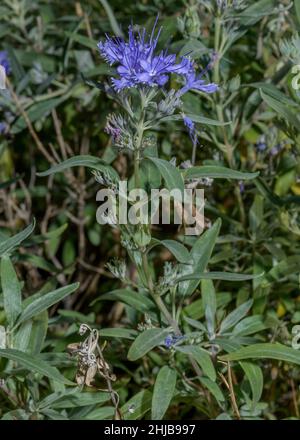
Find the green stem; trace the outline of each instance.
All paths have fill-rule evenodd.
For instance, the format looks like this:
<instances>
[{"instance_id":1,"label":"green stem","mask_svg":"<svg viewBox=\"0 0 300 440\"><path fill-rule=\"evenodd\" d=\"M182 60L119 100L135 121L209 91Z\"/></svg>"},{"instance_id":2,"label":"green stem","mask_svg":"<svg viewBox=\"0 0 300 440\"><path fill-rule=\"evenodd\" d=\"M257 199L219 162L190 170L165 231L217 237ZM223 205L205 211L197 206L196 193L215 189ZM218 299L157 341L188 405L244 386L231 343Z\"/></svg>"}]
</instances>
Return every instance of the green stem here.
<instances>
[{"instance_id":1,"label":"green stem","mask_svg":"<svg viewBox=\"0 0 300 440\"><path fill-rule=\"evenodd\" d=\"M214 82L218 84L219 82L220 77L219 76L219 52L220 44L221 24L221 19L220 15L218 15L215 20L215 28L214 47L215 53L217 54L217 58L214 67Z\"/></svg>"}]
</instances>

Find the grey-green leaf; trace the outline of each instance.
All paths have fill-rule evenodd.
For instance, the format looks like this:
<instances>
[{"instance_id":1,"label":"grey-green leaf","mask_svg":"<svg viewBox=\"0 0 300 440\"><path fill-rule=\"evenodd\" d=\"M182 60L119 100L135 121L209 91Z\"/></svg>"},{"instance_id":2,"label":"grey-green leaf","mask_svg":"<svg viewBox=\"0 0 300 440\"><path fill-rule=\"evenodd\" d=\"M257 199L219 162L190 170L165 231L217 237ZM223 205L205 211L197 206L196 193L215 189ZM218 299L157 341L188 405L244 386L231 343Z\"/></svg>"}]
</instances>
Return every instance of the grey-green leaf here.
<instances>
[{"instance_id":1,"label":"grey-green leaf","mask_svg":"<svg viewBox=\"0 0 300 440\"><path fill-rule=\"evenodd\" d=\"M216 295L213 283L211 280L201 280L201 291L202 301L205 312L206 323L208 332L211 338L214 334L215 330L215 317L217 308L217 304Z\"/></svg>"},{"instance_id":2,"label":"grey-green leaf","mask_svg":"<svg viewBox=\"0 0 300 440\"><path fill-rule=\"evenodd\" d=\"M121 413L124 420L138 420L146 413L151 409L152 395L151 391L146 390L142 390L134 396L127 402L121 407Z\"/></svg>"},{"instance_id":3,"label":"grey-green leaf","mask_svg":"<svg viewBox=\"0 0 300 440\"><path fill-rule=\"evenodd\" d=\"M60 172L72 167L81 166L89 168L103 172L107 172L113 180L118 180L118 175L116 171L102 160L100 158L88 155L78 155L80 156L75 156L62 162L58 164L53 166L46 171L37 173L37 175L42 177L51 175L55 173Z\"/></svg>"},{"instance_id":4,"label":"grey-green leaf","mask_svg":"<svg viewBox=\"0 0 300 440\"><path fill-rule=\"evenodd\" d=\"M138 336L131 346L128 353L128 360L134 361L140 358L146 354L151 350L157 346L161 345L170 332L170 329L152 328L145 331Z\"/></svg>"},{"instance_id":5,"label":"grey-green leaf","mask_svg":"<svg viewBox=\"0 0 300 440\"><path fill-rule=\"evenodd\" d=\"M185 246L178 242L174 240L164 240L160 242L171 252L180 263L190 263L191 259L189 251L185 248Z\"/></svg>"},{"instance_id":6,"label":"grey-green leaf","mask_svg":"<svg viewBox=\"0 0 300 440\"><path fill-rule=\"evenodd\" d=\"M12 237L9 238L5 240L0 243L0 255L1 257L4 253L8 253L11 251L29 236L33 231L35 227L35 221L34 219L30 225L29 225L23 230Z\"/></svg>"},{"instance_id":7,"label":"grey-green leaf","mask_svg":"<svg viewBox=\"0 0 300 440\"><path fill-rule=\"evenodd\" d=\"M202 384L211 392L218 402L224 402L225 400L224 396L220 388L217 384L217 383L212 381L206 377L200 377L199 379Z\"/></svg>"},{"instance_id":8,"label":"grey-green leaf","mask_svg":"<svg viewBox=\"0 0 300 440\"><path fill-rule=\"evenodd\" d=\"M194 274L203 273L208 263L215 245L217 237L219 233L221 225L221 221L219 218L210 229L200 236L194 244L190 253L193 261L192 267ZM184 292L185 295L191 295L197 287L201 278L190 280Z\"/></svg>"},{"instance_id":9,"label":"grey-green leaf","mask_svg":"<svg viewBox=\"0 0 300 440\"><path fill-rule=\"evenodd\" d=\"M176 371L168 366L163 366L160 370L158 374L155 382L152 400L152 405L151 420L162 420L168 408L174 394L176 383Z\"/></svg>"},{"instance_id":10,"label":"grey-green leaf","mask_svg":"<svg viewBox=\"0 0 300 440\"><path fill-rule=\"evenodd\" d=\"M184 191L184 184L182 176L179 170L173 165L169 162L165 160L150 156L147 158L152 161L156 166L164 179L167 187L170 191L175 190L179 190L182 198Z\"/></svg>"},{"instance_id":11,"label":"grey-green leaf","mask_svg":"<svg viewBox=\"0 0 300 440\"><path fill-rule=\"evenodd\" d=\"M244 347L226 355L220 357L221 360L230 361L240 360L247 359L272 359L279 360L300 365L300 351L284 345L277 343L259 343L257 344L251 345Z\"/></svg>"},{"instance_id":12,"label":"grey-green leaf","mask_svg":"<svg viewBox=\"0 0 300 440\"><path fill-rule=\"evenodd\" d=\"M0 358L3 357L12 361L16 362L26 369L32 372L35 372L54 380L60 383L70 385L74 385L74 383L65 378L56 368L51 366L46 362L37 358L36 356L32 356L27 353L14 349L0 349Z\"/></svg>"},{"instance_id":13,"label":"grey-green leaf","mask_svg":"<svg viewBox=\"0 0 300 440\"><path fill-rule=\"evenodd\" d=\"M188 169L184 174L184 179L190 179L203 178L205 177L217 179L230 179L245 180L249 180L253 179L259 175L259 172L253 173L249 173L237 171L232 169L220 166L211 166L196 166Z\"/></svg>"},{"instance_id":14,"label":"grey-green leaf","mask_svg":"<svg viewBox=\"0 0 300 440\"><path fill-rule=\"evenodd\" d=\"M261 397L263 389L263 374L261 368L257 365L253 363L246 361L242 361L244 362L240 362L240 364L244 371L250 384L252 392L253 404L254 405L256 405L259 401Z\"/></svg>"},{"instance_id":15,"label":"grey-green leaf","mask_svg":"<svg viewBox=\"0 0 300 440\"><path fill-rule=\"evenodd\" d=\"M9 256L5 255L1 258L1 284L3 295L4 304L4 308L7 318L8 324L12 327L22 310L21 286L18 280L17 275L14 268Z\"/></svg>"},{"instance_id":16,"label":"grey-green leaf","mask_svg":"<svg viewBox=\"0 0 300 440\"><path fill-rule=\"evenodd\" d=\"M18 320L16 325L20 325L23 322L32 318L50 307L75 291L79 287L79 283L73 283L73 284L66 286L60 288L46 294L38 298L26 306Z\"/></svg>"},{"instance_id":17,"label":"grey-green leaf","mask_svg":"<svg viewBox=\"0 0 300 440\"><path fill-rule=\"evenodd\" d=\"M198 282L203 279L204 280L216 280L233 281L240 282L238 281L243 281L252 280L260 277L265 273L256 274L258 275L246 274L242 274L227 272L206 272L200 273L202 272L198 273L193 273L179 277L179 278L175 281L180 282L187 280L198 280Z\"/></svg>"},{"instance_id":18,"label":"grey-green leaf","mask_svg":"<svg viewBox=\"0 0 300 440\"><path fill-rule=\"evenodd\" d=\"M177 345L179 346L175 346L176 351L178 351L192 356L197 362L200 366L203 371L208 377L210 379L213 381L217 380L216 379L216 372L212 361L207 351L200 347L195 345L183 346Z\"/></svg>"},{"instance_id":19,"label":"grey-green leaf","mask_svg":"<svg viewBox=\"0 0 300 440\"><path fill-rule=\"evenodd\" d=\"M223 320L221 324L219 333L221 334L225 332L227 330L231 328L245 316L249 311L252 306L253 302L252 298L246 302L242 304L238 307L232 312Z\"/></svg>"}]
</instances>

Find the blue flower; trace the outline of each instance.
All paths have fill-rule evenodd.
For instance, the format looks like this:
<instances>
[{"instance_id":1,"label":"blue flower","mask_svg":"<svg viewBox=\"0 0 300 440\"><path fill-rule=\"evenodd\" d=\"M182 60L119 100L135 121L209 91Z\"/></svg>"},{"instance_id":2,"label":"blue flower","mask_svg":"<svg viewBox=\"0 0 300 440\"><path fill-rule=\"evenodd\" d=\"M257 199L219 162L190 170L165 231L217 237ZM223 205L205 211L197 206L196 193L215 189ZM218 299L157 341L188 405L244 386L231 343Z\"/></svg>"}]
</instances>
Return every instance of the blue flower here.
<instances>
[{"instance_id":1,"label":"blue flower","mask_svg":"<svg viewBox=\"0 0 300 440\"><path fill-rule=\"evenodd\" d=\"M165 346L168 348L172 348L171 347L173 344L173 337L170 335L168 335L165 339L164 344L165 342Z\"/></svg>"},{"instance_id":2,"label":"blue flower","mask_svg":"<svg viewBox=\"0 0 300 440\"><path fill-rule=\"evenodd\" d=\"M264 152L262 151L266 150L267 146L265 139L265 136L264 135L260 137L258 141L255 145L256 149L260 152Z\"/></svg>"},{"instance_id":3,"label":"blue flower","mask_svg":"<svg viewBox=\"0 0 300 440\"><path fill-rule=\"evenodd\" d=\"M6 73L8 76L11 72L11 70L10 61L9 63L8 55L7 51L0 51L0 65L4 67Z\"/></svg>"},{"instance_id":4,"label":"blue flower","mask_svg":"<svg viewBox=\"0 0 300 440\"><path fill-rule=\"evenodd\" d=\"M185 338L185 336L183 335L179 335L177 336L173 335L169 335L165 338L164 342L166 347L170 349L172 346L181 340Z\"/></svg>"},{"instance_id":5,"label":"blue flower","mask_svg":"<svg viewBox=\"0 0 300 440\"><path fill-rule=\"evenodd\" d=\"M135 33L132 26L129 27L128 42L119 37L112 37L106 36L106 41L98 43L98 48L105 61L111 65L117 65L117 69L118 77L112 79L113 86L118 91L128 88L140 86L147 86L151 87L155 86L162 87L169 81L170 74L174 73L184 77L186 83L184 87L178 92L178 96L182 96L187 90L196 89L211 93L217 89L216 84L206 84L202 78L204 71L198 76L196 74L193 61L187 57L182 57L178 63L175 54L168 54L166 50L157 53L156 49L161 30L160 28L155 37L156 20L150 36L147 36L145 28L140 32Z\"/></svg>"},{"instance_id":6,"label":"blue flower","mask_svg":"<svg viewBox=\"0 0 300 440\"><path fill-rule=\"evenodd\" d=\"M194 70L188 72L185 76L186 83L182 89L178 92L180 96L181 96L190 90L194 89L195 90L199 90L206 93L213 93L218 90L218 86L214 83L205 84L205 80L201 79L204 73L202 71L198 76Z\"/></svg>"},{"instance_id":7,"label":"blue flower","mask_svg":"<svg viewBox=\"0 0 300 440\"><path fill-rule=\"evenodd\" d=\"M0 122L0 134L5 134L5 133L7 129L7 124L4 122Z\"/></svg>"},{"instance_id":8,"label":"blue flower","mask_svg":"<svg viewBox=\"0 0 300 440\"><path fill-rule=\"evenodd\" d=\"M193 145L196 145L198 142L198 137L196 131L194 122L187 116L183 115L183 120L184 124L187 128L189 132L190 137L193 143Z\"/></svg>"}]
</instances>

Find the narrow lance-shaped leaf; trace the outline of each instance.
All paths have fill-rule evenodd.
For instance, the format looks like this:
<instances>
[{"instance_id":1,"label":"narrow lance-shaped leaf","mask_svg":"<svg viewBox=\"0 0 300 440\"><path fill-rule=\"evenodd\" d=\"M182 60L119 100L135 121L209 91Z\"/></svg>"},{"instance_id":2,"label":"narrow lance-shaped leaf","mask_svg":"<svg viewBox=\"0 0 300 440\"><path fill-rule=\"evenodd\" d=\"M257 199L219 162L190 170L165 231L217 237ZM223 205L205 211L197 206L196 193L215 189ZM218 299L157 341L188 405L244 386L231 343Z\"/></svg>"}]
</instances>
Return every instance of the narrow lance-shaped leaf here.
<instances>
[{"instance_id":1,"label":"narrow lance-shaped leaf","mask_svg":"<svg viewBox=\"0 0 300 440\"><path fill-rule=\"evenodd\" d=\"M37 315L43 311L47 309L56 303L60 301L68 295L72 293L79 287L79 283L74 283L70 285L62 287L46 294L43 296L35 300L26 307L23 311L16 324L19 325L23 322Z\"/></svg>"},{"instance_id":2,"label":"narrow lance-shaped leaf","mask_svg":"<svg viewBox=\"0 0 300 440\"><path fill-rule=\"evenodd\" d=\"M151 350L157 346L162 344L165 339L170 333L170 329L153 328L145 331L138 336L131 346L128 353L128 360L134 361L140 358L146 354Z\"/></svg>"},{"instance_id":3,"label":"narrow lance-shaped leaf","mask_svg":"<svg viewBox=\"0 0 300 440\"><path fill-rule=\"evenodd\" d=\"M177 345L179 346L175 346L176 351L178 351L184 353L193 357L197 362L200 366L204 373L204 374L208 376L208 378L215 382L216 378L216 372L212 361L208 352L202 348L198 346L194 345L184 346Z\"/></svg>"},{"instance_id":4,"label":"narrow lance-shaped leaf","mask_svg":"<svg viewBox=\"0 0 300 440\"><path fill-rule=\"evenodd\" d=\"M242 304L229 314L222 322L220 328L220 333L224 333L227 330L231 328L245 316L249 311L252 306L253 302L252 298L246 302Z\"/></svg>"},{"instance_id":5,"label":"narrow lance-shaped leaf","mask_svg":"<svg viewBox=\"0 0 300 440\"><path fill-rule=\"evenodd\" d=\"M240 364L243 369L250 384L252 392L253 404L254 407L259 401L261 397L263 389L263 374L261 368L253 363L245 361L241 362L240 363Z\"/></svg>"},{"instance_id":6,"label":"narrow lance-shaped leaf","mask_svg":"<svg viewBox=\"0 0 300 440\"><path fill-rule=\"evenodd\" d=\"M256 178L259 174L258 172L252 173L243 172L220 166L212 166L208 165L206 166L197 166L190 168L183 174L185 179L189 179L204 178L204 177L218 179L229 179L246 180L250 180Z\"/></svg>"},{"instance_id":7,"label":"narrow lance-shaped leaf","mask_svg":"<svg viewBox=\"0 0 300 440\"><path fill-rule=\"evenodd\" d=\"M147 313L155 308L153 301L144 294L134 291L128 288L123 289L118 289L100 296L100 297L95 300L92 304L99 301L106 300L119 301L126 304L143 313Z\"/></svg>"},{"instance_id":8,"label":"narrow lance-shaped leaf","mask_svg":"<svg viewBox=\"0 0 300 440\"><path fill-rule=\"evenodd\" d=\"M35 227L35 218L30 225L29 225L23 230L17 234L5 240L0 243L0 256L11 251L16 247L30 235L33 231Z\"/></svg>"},{"instance_id":9,"label":"narrow lance-shaped leaf","mask_svg":"<svg viewBox=\"0 0 300 440\"><path fill-rule=\"evenodd\" d=\"M215 245L217 237L219 233L221 225L221 221L219 218L210 229L200 236L194 244L191 250L190 254L193 261L191 268L191 272L197 275L199 273L203 273L208 263ZM200 278L189 279L191 280L187 284L187 286L182 289L184 295L191 295L197 287L200 281Z\"/></svg>"},{"instance_id":10,"label":"narrow lance-shaped leaf","mask_svg":"<svg viewBox=\"0 0 300 440\"><path fill-rule=\"evenodd\" d=\"M260 343L251 345L244 347L226 355L220 357L220 360L229 361L241 360L246 359L272 359L284 361L290 363L294 363L300 366L300 350L296 350L290 347L277 343Z\"/></svg>"},{"instance_id":11,"label":"narrow lance-shaped leaf","mask_svg":"<svg viewBox=\"0 0 300 440\"><path fill-rule=\"evenodd\" d=\"M173 165L169 162L165 160L150 156L147 158L152 161L156 166L164 179L167 187L169 191L174 190L178 192L178 196L174 191L174 197L176 200L183 197L184 189L184 183L180 171Z\"/></svg>"},{"instance_id":12,"label":"narrow lance-shaped leaf","mask_svg":"<svg viewBox=\"0 0 300 440\"><path fill-rule=\"evenodd\" d=\"M127 402L121 407L121 413L124 420L136 420L141 419L143 415L147 413L151 409L152 395L151 391L146 390L142 390L135 395Z\"/></svg>"},{"instance_id":13,"label":"narrow lance-shaped leaf","mask_svg":"<svg viewBox=\"0 0 300 440\"><path fill-rule=\"evenodd\" d=\"M4 304L4 308L7 318L8 323L12 327L17 318L22 310L21 286L18 280L17 275L14 268L9 256L5 255L1 259L1 284L3 295Z\"/></svg>"},{"instance_id":14,"label":"narrow lance-shaped leaf","mask_svg":"<svg viewBox=\"0 0 300 440\"><path fill-rule=\"evenodd\" d=\"M10 360L18 363L18 364L31 372L35 372L54 380L62 384L75 385L75 384L64 377L56 368L51 366L46 362L37 358L36 356L32 356L27 353L18 350L12 349L0 349L0 358L3 357Z\"/></svg>"},{"instance_id":15,"label":"narrow lance-shaped leaf","mask_svg":"<svg viewBox=\"0 0 300 440\"><path fill-rule=\"evenodd\" d=\"M177 260L178 261L182 263L190 263L191 259L189 251L185 248L185 246L178 242L174 240L164 240L160 243L162 244L174 255Z\"/></svg>"},{"instance_id":16,"label":"narrow lance-shaped leaf","mask_svg":"<svg viewBox=\"0 0 300 440\"><path fill-rule=\"evenodd\" d=\"M201 280L201 291L202 301L205 312L206 323L208 332L210 337L214 337L215 327L215 316L217 308L216 295L213 283L211 280Z\"/></svg>"},{"instance_id":17,"label":"narrow lance-shaped leaf","mask_svg":"<svg viewBox=\"0 0 300 440\"><path fill-rule=\"evenodd\" d=\"M58 164L53 166L46 171L37 173L37 175L42 177L57 173L57 172L61 172L67 169L72 167L81 166L89 168L103 172L107 172L113 180L118 180L118 175L116 171L102 160L100 158L88 155L78 155L80 156L75 156L62 162Z\"/></svg>"},{"instance_id":18,"label":"narrow lance-shaped leaf","mask_svg":"<svg viewBox=\"0 0 300 440\"><path fill-rule=\"evenodd\" d=\"M168 366L165 366L160 369L155 382L152 400L151 420L161 420L168 408L174 393L176 384L176 371Z\"/></svg>"},{"instance_id":19,"label":"narrow lance-shaped leaf","mask_svg":"<svg viewBox=\"0 0 300 440\"><path fill-rule=\"evenodd\" d=\"M188 280L198 280L198 282L201 280L216 280L233 281L240 282L238 281L243 281L252 280L260 277L264 275L264 273L256 274L258 275L245 274L241 274L226 272L205 272L201 273L193 273L179 277L176 281L177 283L180 282Z\"/></svg>"}]
</instances>

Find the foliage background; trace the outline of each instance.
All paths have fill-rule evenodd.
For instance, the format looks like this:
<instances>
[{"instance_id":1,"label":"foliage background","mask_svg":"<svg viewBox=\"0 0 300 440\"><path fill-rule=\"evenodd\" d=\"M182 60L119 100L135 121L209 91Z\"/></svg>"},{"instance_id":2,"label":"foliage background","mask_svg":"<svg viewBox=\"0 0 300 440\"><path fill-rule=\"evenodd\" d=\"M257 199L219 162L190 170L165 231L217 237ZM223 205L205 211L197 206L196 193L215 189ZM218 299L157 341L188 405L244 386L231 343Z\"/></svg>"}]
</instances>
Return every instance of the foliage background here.
<instances>
[{"instance_id":1,"label":"foliage background","mask_svg":"<svg viewBox=\"0 0 300 440\"><path fill-rule=\"evenodd\" d=\"M300 322L299 287L300 237L299 220L299 92L292 87L292 66L300 63L300 43L296 33L300 26L300 4L286 1L207 2L203 1L159 0L134 2L106 1L3 0L0 7L1 49L7 51L12 71L8 78L8 89L0 95L1 128L0 143L0 239L5 243L36 219L35 232L14 243L2 259L0 307L1 335L8 331L5 344L1 338L1 361L0 416L4 419L50 418L85 419L114 418L115 414L107 393L89 389L75 391L64 382L75 380L76 362L66 354L68 344L79 342L78 329L82 322L100 330L100 341L106 340L105 358L116 376L114 386L119 396L121 411L125 418L151 418L152 394L158 373L166 363L177 371L177 384L166 413L159 411L159 417L177 419L254 418L270 419L299 418L299 351L274 352L266 360L261 353L249 353L253 362L232 362L232 377L226 360L217 364L217 382L206 377L195 386L194 372L186 371L185 360L173 350L155 349L134 362L127 359L128 349L138 334L138 325L147 320L147 303L109 293L126 287L110 273L106 264L114 258L126 258L118 230L96 223L96 193L99 188L89 167L74 167L43 178L36 173L76 155L93 155L112 164L122 179L131 174L133 163L127 154L117 154L104 130L108 114L116 109L116 104L100 89L110 70L100 57L96 44L106 33L125 32L131 22L151 28L157 13L163 29L159 45L181 54L190 52L200 66L205 67L212 49L224 50L211 75L221 88L216 98L190 93L184 99L185 112L230 124L218 126L197 123L201 144L197 151L196 165L225 166L236 171L261 172L257 179L216 179L205 189L207 222L213 224L221 217L222 225L209 266L210 271L265 275L248 281L219 280L201 283L201 288L183 300L181 322L186 333L200 331L190 343L195 344L209 322L205 299L205 288L216 292L217 310L215 319L217 328L227 315L252 298L253 304L248 316L255 330L238 335L230 326L225 351L231 353L241 345L254 347L260 343L279 342L290 349L293 326ZM167 160L175 156L178 163L192 158L192 146L184 126L172 121L153 134L161 158ZM27 318L12 332L14 317L3 299L8 288L15 295L22 291L23 304L17 314L37 298L68 285L72 287L55 294L49 304ZM167 248L157 247L149 255L150 269L157 280L163 275L162 262L175 260ZM158 239L178 239L190 249L194 239L185 237L174 227L160 227L153 232ZM6 349L15 349L33 356L47 369L33 372L23 358L6 360ZM127 270L131 281L137 278L135 267L128 261ZM99 377L97 384L102 389L107 387ZM232 378L233 386L227 390L228 378Z\"/></svg>"}]
</instances>

